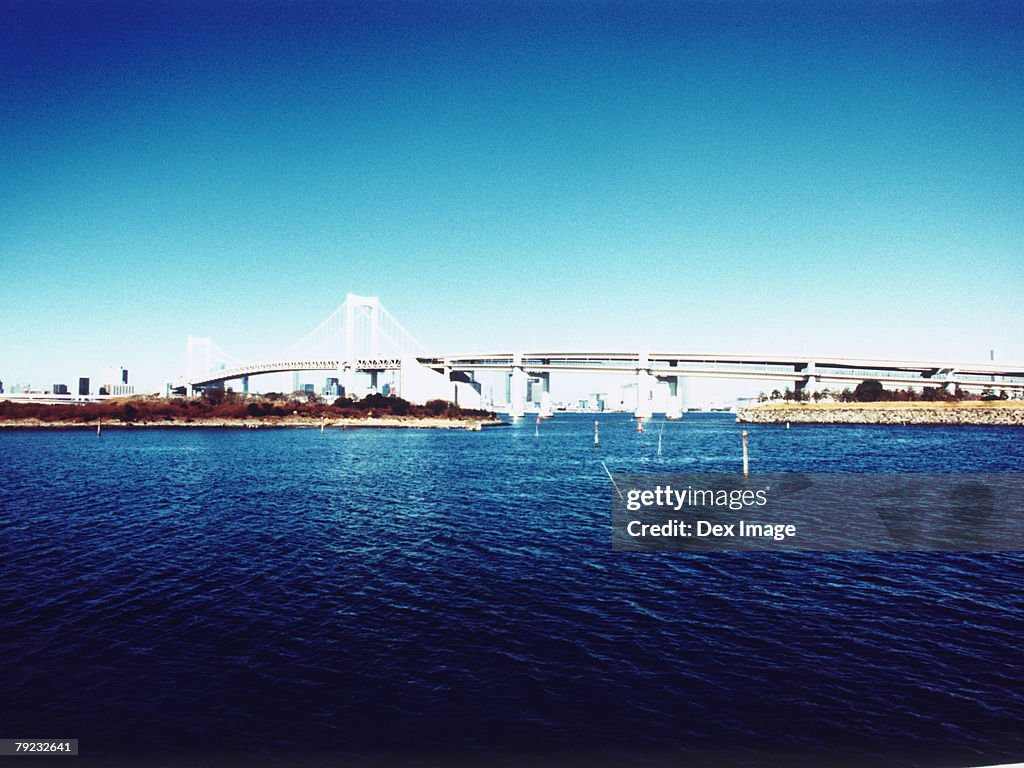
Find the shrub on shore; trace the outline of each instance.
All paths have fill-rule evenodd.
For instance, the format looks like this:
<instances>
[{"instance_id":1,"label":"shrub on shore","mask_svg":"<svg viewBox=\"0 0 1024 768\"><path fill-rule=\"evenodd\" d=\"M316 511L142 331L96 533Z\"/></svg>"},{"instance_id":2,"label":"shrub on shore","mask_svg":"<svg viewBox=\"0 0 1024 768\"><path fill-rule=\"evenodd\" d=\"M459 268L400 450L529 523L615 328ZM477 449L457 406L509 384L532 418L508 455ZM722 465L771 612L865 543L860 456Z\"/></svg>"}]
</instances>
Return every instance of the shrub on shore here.
<instances>
[{"instance_id":1,"label":"shrub on shore","mask_svg":"<svg viewBox=\"0 0 1024 768\"><path fill-rule=\"evenodd\" d=\"M1009 396L1004 389L997 394L993 388L987 388L979 395L963 389L957 384L952 392L941 386L925 387L919 390L913 388L897 389L886 389L878 380L864 380L852 390L848 387L840 391L825 389L820 391L794 390L787 388L784 393L776 389L768 396L762 391L757 399L758 403L779 401L792 402L828 402L849 403L884 402L957 402L987 400L1008 400Z\"/></svg>"},{"instance_id":2,"label":"shrub on shore","mask_svg":"<svg viewBox=\"0 0 1024 768\"><path fill-rule=\"evenodd\" d=\"M173 421L193 421L231 419L256 419L294 415L310 418L361 418L393 416L463 418L493 418L494 414L486 411L465 409L443 400L433 400L420 407L400 398L374 394L360 400L339 397L333 404L274 396L249 396L218 390L208 390L197 398L154 398L150 397L120 398L98 402L46 404L41 403L0 401L0 420L33 419L46 422L94 423L100 421L119 421L129 423Z\"/></svg>"}]
</instances>

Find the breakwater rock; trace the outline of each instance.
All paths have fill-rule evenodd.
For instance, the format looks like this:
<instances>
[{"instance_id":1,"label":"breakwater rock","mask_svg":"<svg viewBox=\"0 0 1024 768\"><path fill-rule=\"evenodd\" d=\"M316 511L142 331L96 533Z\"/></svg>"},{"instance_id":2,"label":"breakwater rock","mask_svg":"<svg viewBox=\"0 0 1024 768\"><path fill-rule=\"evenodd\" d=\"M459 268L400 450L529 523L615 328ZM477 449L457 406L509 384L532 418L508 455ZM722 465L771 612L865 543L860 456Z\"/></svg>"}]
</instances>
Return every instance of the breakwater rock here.
<instances>
[{"instance_id":1,"label":"breakwater rock","mask_svg":"<svg viewBox=\"0 0 1024 768\"><path fill-rule=\"evenodd\" d=\"M803 403L772 403L749 408L742 408L737 411L737 421L744 423L757 423L776 424L787 423L840 424L883 424L1024 426L1024 401L968 401L964 402L834 403L817 404Z\"/></svg>"}]
</instances>

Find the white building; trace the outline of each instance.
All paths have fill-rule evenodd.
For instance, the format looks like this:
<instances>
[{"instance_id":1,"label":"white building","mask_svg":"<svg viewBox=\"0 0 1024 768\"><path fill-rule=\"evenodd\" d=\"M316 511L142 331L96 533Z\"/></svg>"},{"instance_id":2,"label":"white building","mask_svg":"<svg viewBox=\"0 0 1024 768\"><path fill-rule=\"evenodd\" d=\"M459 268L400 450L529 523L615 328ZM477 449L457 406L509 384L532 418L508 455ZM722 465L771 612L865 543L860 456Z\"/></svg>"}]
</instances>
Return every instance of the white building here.
<instances>
[{"instance_id":1,"label":"white building","mask_svg":"<svg viewBox=\"0 0 1024 768\"><path fill-rule=\"evenodd\" d=\"M105 394L113 396L128 396L134 394L134 387L129 385L128 376L128 370L123 367L118 367L108 366L101 370L98 380L99 394Z\"/></svg>"}]
</instances>

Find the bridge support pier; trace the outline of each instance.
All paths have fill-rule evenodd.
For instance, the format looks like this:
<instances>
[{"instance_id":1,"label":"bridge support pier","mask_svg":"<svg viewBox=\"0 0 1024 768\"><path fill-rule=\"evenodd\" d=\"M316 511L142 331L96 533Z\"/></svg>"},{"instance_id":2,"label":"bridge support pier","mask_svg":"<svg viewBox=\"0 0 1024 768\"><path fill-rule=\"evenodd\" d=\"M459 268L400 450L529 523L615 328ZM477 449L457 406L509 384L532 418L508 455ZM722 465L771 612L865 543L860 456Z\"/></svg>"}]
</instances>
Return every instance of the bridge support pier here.
<instances>
[{"instance_id":1,"label":"bridge support pier","mask_svg":"<svg viewBox=\"0 0 1024 768\"><path fill-rule=\"evenodd\" d=\"M550 372L545 371L541 372L529 372L528 376L540 379L542 388L539 404L539 414L545 418L552 416L554 411L550 388Z\"/></svg>"},{"instance_id":2,"label":"bridge support pier","mask_svg":"<svg viewBox=\"0 0 1024 768\"><path fill-rule=\"evenodd\" d=\"M950 380L955 374L955 369L949 368L936 368L931 371L922 374L922 387L932 387L943 390L950 394L955 394L957 384L954 380ZM995 387L994 382L991 386Z\"/></svg>"},{"instance_id":3,"label":"bridge support pier","mask_svg":"<svg viewBox=\"0 0 1024 768\"><path fill-rule=\"evenodd\" d=\"M522 365L522 353L516 353L513 357L513 367L509 376L508 389L509 415L514 418L519 418L525 415L525 395L527 375Z\"/></svg>"},{"instance_id":4,"label":"bridge support pier","mask_svg":"<svg viewBox=\"0 0 1024 768\"><path fill-rule=\"evenodd\" d=\"M637 375L637 408L634 416L641 418L650 418L653 413L651 399L653 378L649 366L649 355L645 352L639 355Z\"/></svg>"},{"instance_id":5,"label":"bridge support pier","mask_svg":"<svg viewBox=\"0 0 1024 768\"><path fill-rule=\"evenodd\" d=\"M453 402L457 405L468 408L481 408L483 404L482 395L482 385L476 381L473 373L446 367L443 372L444 377L451 387Z\"/></svg>"},{"instance_id":6,"label":"bridge support pier","mask_svg":"<svg viewBox=\"0 0 1024 768\"><path fill-rule=\"evenodd\" d=\"M669 386L669 396L665 413L666 419L678 419L682 418L682 401L679 395L679 376L670 376L668 377L658 377L658 380L667 382Z\"/></svg>"},{"instance_id":7,"label":"bridge support pier","mask_svg":"<svg viewBox=\"0 0 1024 768\"><path fill-rule=\"evenodd\" d=\"M814 361L811 361L802 366L797 366L796 372L802 376L794 381L794 392L799 396L817 391L819 386L820 379L816 374L816 366Z\"/></svg>"},{"instance_id":8,"label":"bridge support pier","mask_svg":"<svg viewBox=\"0 0 1024 768\"><path fill-rule=\"evenodd\" d=\"M453 370L449 367L445 367L442 372L443 377L446 385L451 387L451 396L450 400L457 406L459 406L458 389L458 385L457 381L453 376ZM446 397L445 399L450 399Z\"/></svg>"},{"instance_id":9,"label":"bridge support pier","mask_svg":"<svg viewBox=\"0 0 1024 768\"><path fill-rule=\"evenodd\" d=\"M794 391L798 393L810 395L821 390L821 381L819 377L815 376L810 376L795 381Z\"/></svg>"},{"instance_id":10,"label":"bridge support pier","mask_svg":"<svg viewBox=\"0 0 1024 768\"><path fill-rule=\"evenodd\" d=\"M673 375L656 377L658 381L667 382L669 387L669 395L666 407L665 415L666 419L678 419L682 418L682 400L679 394L679 376L674 376ZM673 360L669 362L669 367L674 368L678 367L678 361Z\"/></svg>"}]
</instances>

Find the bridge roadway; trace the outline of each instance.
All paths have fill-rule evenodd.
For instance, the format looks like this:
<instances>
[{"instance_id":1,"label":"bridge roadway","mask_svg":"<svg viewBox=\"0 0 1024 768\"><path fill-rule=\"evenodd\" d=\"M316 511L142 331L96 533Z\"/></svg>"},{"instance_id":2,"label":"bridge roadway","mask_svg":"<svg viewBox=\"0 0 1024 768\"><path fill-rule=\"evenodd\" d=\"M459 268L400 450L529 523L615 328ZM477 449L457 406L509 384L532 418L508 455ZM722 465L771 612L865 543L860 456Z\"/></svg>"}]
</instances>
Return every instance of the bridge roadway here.
<instances>
[{"instance_id":1,"label":"bridge roadway","mask_svg":"<svg viewBox=\"0 0 1024 768\"><path fill-rule=\"evenodd\" d=\"M870 379L903 386L953 386L1018 390L1024 389L1024 366L989 363L962 363L806 356L766 356L620 351L544 351L516 353L474 353L466 355L416 356L415 361L425 367L451 375L489 370L511 372L514 379L526 375L537 375L547 380L552 372L616 373L646 376L669 382L673 390L679 377L706 377L794 381L798 388L821 382L834 382L846 385ZM350 371L373 372L402 369L402 358L358 358L350 363L336 359L275 361L212 371L184 382L187 387L202 387L262 374L302 371Z\"/></svg>"},{"instance_id":2,"label":"bridge roadway","mask_svg":"<svg viewBox=\"0 0 1024 768\"><path fill-rule=\"evenodd\" d=\"M417 361L431 368L467 371L522 369L538 373L561 371L620 373L634 374L642 370L660 378L684 376L805 381L812 379L845 382L858 382L868 379L877 379L892 383L926 386L957 384L964 386L986 386L1024 388L1024 366L1007 366L990 363L983 364L805 356L766 356L621 351L617 352L545 352L454 355L433 358L421 357Z\"/></svg>"},{"instance_id":3,"label":"bridge roadway","mask_svg":"<svg viewBox=\"0 0 1024 768\"><path fill-rule=\"evenodd\" d=\"M359 371L401 370L401 358L358 358L353 366L349 366L344 361L333 359L274 361L262 363L247 364L230 368L224 368L208 372L184 381L182 385L195 388L223 383L231 380L246 379L251 376L276 373L308 371L324 371L337 372L348 366Z\"/></svg>"}]
</instances>

